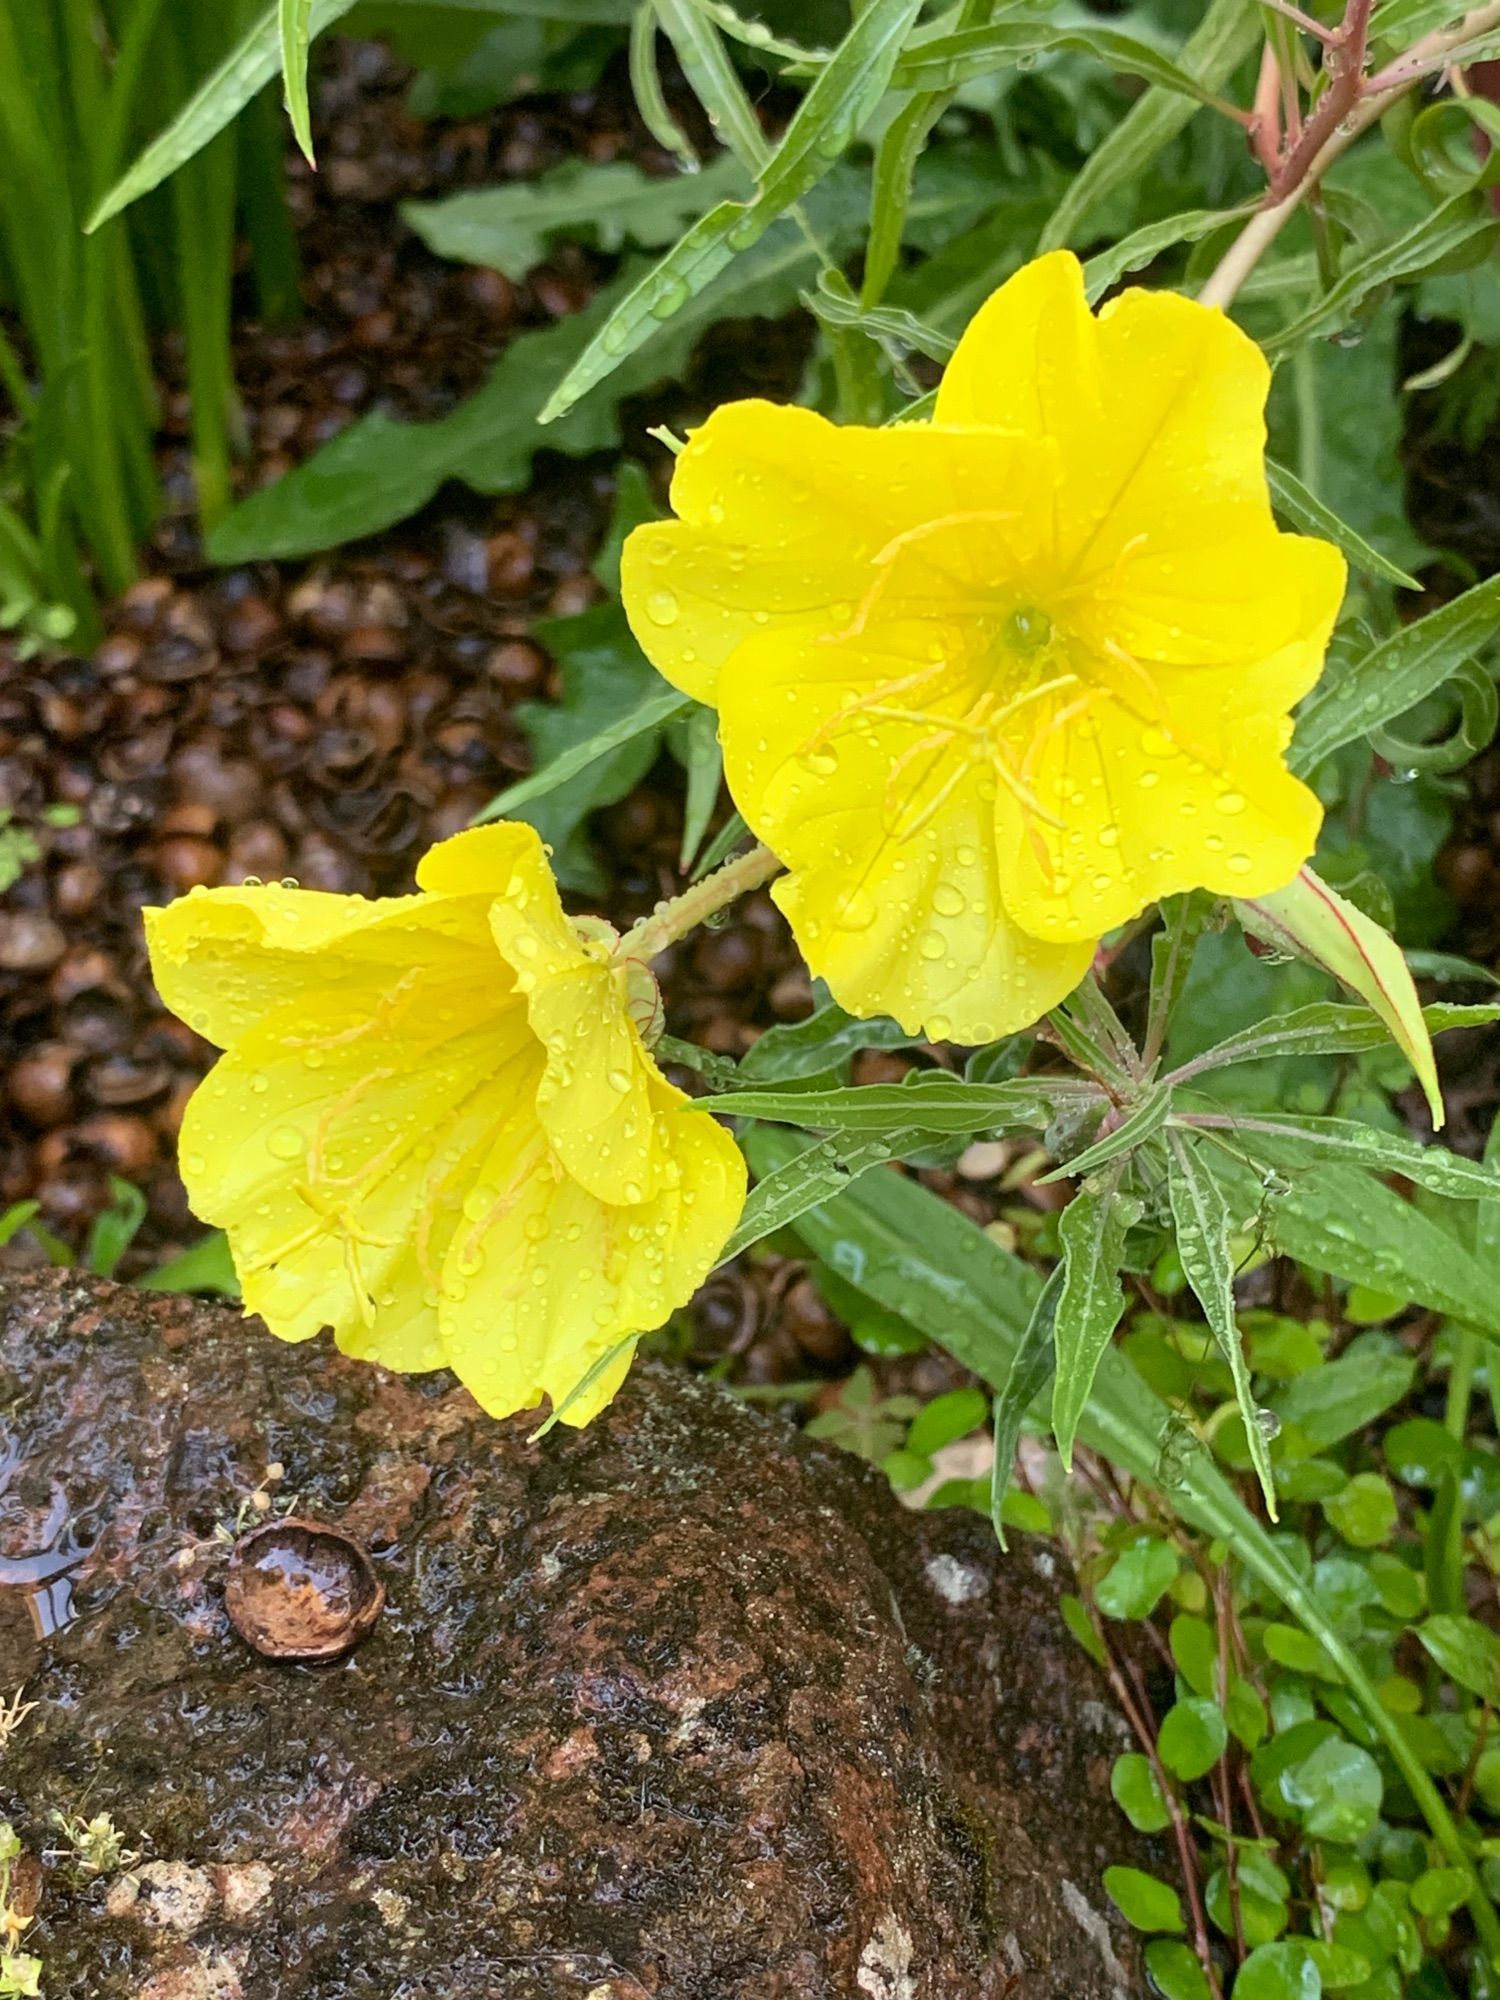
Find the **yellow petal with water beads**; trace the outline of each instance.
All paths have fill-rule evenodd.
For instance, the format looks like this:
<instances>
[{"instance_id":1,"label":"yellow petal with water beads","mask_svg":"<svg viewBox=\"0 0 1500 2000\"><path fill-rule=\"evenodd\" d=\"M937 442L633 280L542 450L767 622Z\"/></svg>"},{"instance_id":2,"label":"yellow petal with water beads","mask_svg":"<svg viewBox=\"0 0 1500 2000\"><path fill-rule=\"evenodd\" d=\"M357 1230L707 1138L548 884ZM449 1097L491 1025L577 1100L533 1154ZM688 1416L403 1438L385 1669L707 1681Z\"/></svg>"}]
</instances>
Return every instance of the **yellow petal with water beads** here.
<instances>
[{"instance_id":1,"label":"yellow petal with water beads","mask_svg":"<svg viewBox=\"0 0 1500 2000\"><path fill-rule=\"evenodd\" d=\"M191 1100L183 1125L180 1166L196 1213L226 1229L248 1307L285 1339L307 1339L328 1324L345 1351L401 1370L450 1365L495 1415L564 1397L631 1336L661 1324L706 1275L738 1220L745 1193L744 1164L731 1136L663 1079L641 1038L643 968L613 962L609 926L565 916L539 839L529 827L499 824L454 837L423 858L416 896L374 902L283 888L202 891L147 915L148 944L163 997L227 1050ZM620 1385L630 1354L624 1349L563 1412L563 1422L584 1423Z\"/></svg>"},{"instance_id":2,"label":"yellow petal with water beads","mask_svg":"<svg viewBox=\"0 0 1500 2000\"><path fill-rule=\"evenodd\" d=\"M1268 368L1255 345L1220 313L1171 294L1128 292L1092 315L1076 258L1058 252L1025 267L978 312L947 369L932 422L865 430L754 402L722 408L690 440L673 470L674 520L639 529L625 548L623 595L639 642L669 681L719 708L727 781L744 818L789 870L774 890L810 963L851 1011L893 1014L910 1029L971 1042L1027 1025L1077 983L1099 938L1165 895L1194 888L1246 897L1281 887L1310 855L1322 816L1316 797L1284 767L1291 709L1317 678L1342 593L1345 567L1332 547L1276 530L1262 461Z\"/></svg>"}]
</instances>

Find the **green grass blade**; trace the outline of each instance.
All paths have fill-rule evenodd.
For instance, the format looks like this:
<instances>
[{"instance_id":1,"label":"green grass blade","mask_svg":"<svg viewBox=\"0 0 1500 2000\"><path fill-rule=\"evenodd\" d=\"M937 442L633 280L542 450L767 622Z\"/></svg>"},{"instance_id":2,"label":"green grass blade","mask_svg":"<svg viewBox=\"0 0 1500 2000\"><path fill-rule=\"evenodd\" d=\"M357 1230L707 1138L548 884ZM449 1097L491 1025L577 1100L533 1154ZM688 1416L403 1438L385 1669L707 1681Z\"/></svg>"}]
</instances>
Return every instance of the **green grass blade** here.
<instances>
[{"instance_id":1,"label":"green grass blade","mask_svg":"<svg viewBox=\"0 0 1500 2000\"><path fill-rule=\"evenodd\" d=\"M285 105L297 144L310 165L316 165L312 141L308 89L308 59L312 28L312 0L278 0L278 21Z\"/></svg>"},{"instance_id":2,"label":"green grass blade","mask_svg":"<svg viewBox=\"0 0 1500 2000\"><path fill-rule=\"evenodd\" d=\"M817 184L851 143L883 95L907 33L920 8L921 0L873 0L799 106L782 140L760 173L758 192L749 204L725 202L694 225L614 311L539 413L543 425L556 420L649 338L657 323L670 318Z\"/></svg>"},{"instance_id":3,"label":"green grass blade","mask_svg":"<svg viewBox=\"0 0 1500 2000\"><path fill-rule=\"evenodd\" d=\"M273 0L256 22L197 89L169 125L142 152L93 210L84 228L92 232L169 177L210 143L281 67L279 0ZM310 0L308 35L310 41L350 10L356 0Z\"/></svg>"},{"instance_id":4,"label":"green grass blade","mask_svg":"<svg viewBox=\"0 0 1500 2000\"><path fill-rule=\"evenodd\" d=\"M1197 105L1177 91L1155 86L1133 105L1120 124L1093 151L1042 228L1037 244L1038 252L1063 247L1075 239L1090 212L1120 188L1139 181L1148 167L1196 115ZM1262 39L1261 11L1244 0L1212 0L1200 24L1179 52L1179 67L1206 90L1217 91Z\"/></svg>"}]
</instances>

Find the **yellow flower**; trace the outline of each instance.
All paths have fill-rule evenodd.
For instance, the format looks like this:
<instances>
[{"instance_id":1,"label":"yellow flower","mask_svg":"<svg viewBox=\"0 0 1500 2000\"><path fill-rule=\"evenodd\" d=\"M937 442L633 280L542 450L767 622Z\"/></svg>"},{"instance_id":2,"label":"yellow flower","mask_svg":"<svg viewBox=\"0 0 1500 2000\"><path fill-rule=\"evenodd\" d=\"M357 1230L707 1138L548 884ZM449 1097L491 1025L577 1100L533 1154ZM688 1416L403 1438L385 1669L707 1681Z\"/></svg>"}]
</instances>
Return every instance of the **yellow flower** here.
<instances>
[{"instance_id":1,"label":"yellow flower","mask_svg":"<svg viewBox=\"0 0 1500 2000\"><path fill-rule=\"evenodd\" d=\"M305 1340L329 1324L344 1351L406 1371L450 1364L486 1410L500 1416L550 1396L556 1406L625 1337L659 1325L709 1272L738 1218L746 1191L743 1161L730 1135L662 1078L636 1025L656 999L646 968L612 956L609 926L565 917L538 836L524 825L497 824L441 842L418 865L418 894L375 902L278 886L198 891L146 916L153 971L166 1004L227 1051L192 1098L182 1127L180 1164L195 1212L226 1229L250 1310L286 1340ZM584 1423L615 1394L630 1362L628 1349L566 1411L566 1422Z\"/></svg>"},{"instance_id":2,"label":"yellow flower","mask_svg":"<svg viewBox=\"0 0 1500 2000\"><path fill-rule=\"evenodd\" d=\"M790 871L773 889L809 962L850 1010L893 1013L908 1030L973 1042L1028 1024L1079 981L1099 937L1165 894L1193 887L1250 897L1289 882L1314 846L1321 808L1283 764L1291 707L1316 681L1343 589L1344 563L1331 546L1276 531L1262 460L1268 368L1256 346L1220 313L1173 294L1129 291L1092 316L1076 258L1059 252L1031 263L990 298L965 333L939 389L934 420L876 430L836 426L806 410L746 401L717 410L678 457L671 496L679 519L636 530L624 552L624 601L639 642L670 683L718 708L729 786L745 818Z\"/></svg>"}]
</instances>

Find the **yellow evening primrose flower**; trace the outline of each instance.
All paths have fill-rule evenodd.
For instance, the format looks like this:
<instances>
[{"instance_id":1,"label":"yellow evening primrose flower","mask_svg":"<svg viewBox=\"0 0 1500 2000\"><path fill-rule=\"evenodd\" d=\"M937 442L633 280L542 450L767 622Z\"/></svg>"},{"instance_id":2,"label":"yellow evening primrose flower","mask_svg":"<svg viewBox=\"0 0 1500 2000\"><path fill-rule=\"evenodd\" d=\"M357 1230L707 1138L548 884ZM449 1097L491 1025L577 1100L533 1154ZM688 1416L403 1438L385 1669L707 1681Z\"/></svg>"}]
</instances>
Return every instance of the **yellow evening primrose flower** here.
<instances>
[{"instance_id":1,"label":"yellow evening primrose flower","mask_svg":"<svg viewBox=\"0 0 1500 2000\"><path fill-rule=\"evenodd\" d=\"M1057 252L1027 265L989 300L964 333L937 394L934 420L873 429L837 426L807 410L746 401L718 409L678 456L671 493L677 519L637 529L624 550L623 594L633 631L670 683L719 709L728 784L747 822L789 870L773 889L812 968L852 1012L893 1014L908 1030L974 1043L1028 1024L1077 984L1101 935L1168 893L1199 887L1243 898L1282 887L1313 851L1321 807L1284 765L1292 707L1315 683L1343 591L1344 563L1332 546L1276 530L1263 468L1266 360L1223 314L1171 293L1126 292L1093 316L1075 257Z\"/></svg>"},{"instance_id":2,"label":"yellow evening primrose flower","mask_svg":"<svg viewBox=\"0 0 1500 2000\"><path fill-rule=\"evenodd\" d=\"M145 916L153 969L164 1002L226 1052L190 1100L180 1138L180 1165L195 1212L227 1231L246 1305L284 1339L304 1340L329 1324L344 1351L403 1371L450 1365L488 1412L504 1415L550 1396L556 1406L627 1336L659 1326L708 1273L739 1218L747 1185L743 1160L729 1133L661 1076L638 1026L658 1002L646 967L613 955L614 933L600 920L565 917L540 839L528 826L503 823L463 833L432 848L417 868L418 894L376 901L273 885L197 891ZM567 1407L565 1421L583 1424L614 1395L630 1363L628 1348Z\"/></svg>"}]
</instances>

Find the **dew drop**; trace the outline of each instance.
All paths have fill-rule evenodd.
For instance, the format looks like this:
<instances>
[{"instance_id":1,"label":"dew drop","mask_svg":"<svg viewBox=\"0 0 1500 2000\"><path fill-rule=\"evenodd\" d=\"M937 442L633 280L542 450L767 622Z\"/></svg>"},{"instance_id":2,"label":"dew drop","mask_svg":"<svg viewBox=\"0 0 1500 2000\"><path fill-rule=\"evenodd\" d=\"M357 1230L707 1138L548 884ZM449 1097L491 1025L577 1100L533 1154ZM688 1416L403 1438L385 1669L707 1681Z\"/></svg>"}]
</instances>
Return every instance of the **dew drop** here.
<instances>
[{"instance_id":1,"label":"dew drop","mask_svg":"<svg viewBox=\"0 0 1500 2000\"><path fill-rule=\"evenodd\" d=\"M1216 798L1216 808L1219 813L1228 816L1235 816L1244 811L1246 804L1245 796L1233 791L1227 791Z\"/></svg>"},{"instance_id":2,"label":"dew drop","mask_svg":"<svg viewBox=\"0 0 1500 2000\"><path fill-rule=\"evenodd\" d=\"M961 914L965 907L964 897L958 889L949 883L944 882L937 885L933 893L933 905L940 915L955 917Z\"/></svg>"},{"instance_id":3,"label":"dew drop","mask_svg":"<svg viewBox=\"0 0 1500 2000\"><path fill-rule=\"evenodd\" d=\"M302 1132L290 1125L272 1129L266 1140L267 1150L277 1159L288 1162L300 1158L306 1150L306 1139Z\"/></svg>"},{"instance_id":4,"label":"dew drop","mask_svg":"<svg viewBox=\"0 0 1500 2000\"><path fill-rule=\"evenodd\" d=\"M660 590L651 593L647 599L646 608L648 616L654 624L667 628L677 621L680 609L679 601L674 593L668 590Z\"/></svg>"},{"instance_id":5,"label":"dew drop","mask_svg":"<svg viewBox=\"0 0 1500 2000\"><path fill-rule=\"evenodd\" d=\"M1226 865L1230 872L1239 875L1243 875L1250 872L1252 865L1251 857L1246 854L1238 852L1229 854L1226 861Z\"/></svg>"}]
</instances>

